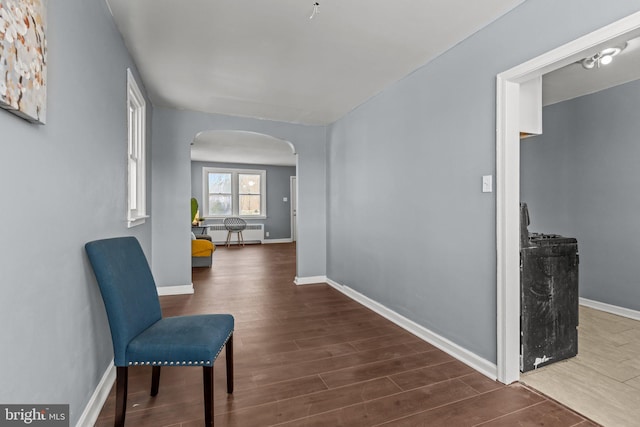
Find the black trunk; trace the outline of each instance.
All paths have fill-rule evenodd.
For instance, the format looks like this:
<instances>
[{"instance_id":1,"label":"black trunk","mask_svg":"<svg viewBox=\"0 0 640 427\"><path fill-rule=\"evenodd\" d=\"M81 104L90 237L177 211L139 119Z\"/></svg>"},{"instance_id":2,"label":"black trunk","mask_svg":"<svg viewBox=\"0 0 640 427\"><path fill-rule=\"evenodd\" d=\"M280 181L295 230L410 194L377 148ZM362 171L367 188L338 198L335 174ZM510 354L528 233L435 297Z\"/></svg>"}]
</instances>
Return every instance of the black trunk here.
<instances>
[{"instance_id":1,"label":"black trunk","mask_svg":"<svg viewBox=\"0 0 640 427\"><path fill-rule=\"evenodd\" d=\"M576 239L555 235L521 232L521 237L528 237L528 241L521 242L521 371L525 372L561 360L576 356L578 348L578 306L579 302L578 287L578 248ZM522 228L526 229L526 224L522 224Z\"/></svg>"}]
</instances>

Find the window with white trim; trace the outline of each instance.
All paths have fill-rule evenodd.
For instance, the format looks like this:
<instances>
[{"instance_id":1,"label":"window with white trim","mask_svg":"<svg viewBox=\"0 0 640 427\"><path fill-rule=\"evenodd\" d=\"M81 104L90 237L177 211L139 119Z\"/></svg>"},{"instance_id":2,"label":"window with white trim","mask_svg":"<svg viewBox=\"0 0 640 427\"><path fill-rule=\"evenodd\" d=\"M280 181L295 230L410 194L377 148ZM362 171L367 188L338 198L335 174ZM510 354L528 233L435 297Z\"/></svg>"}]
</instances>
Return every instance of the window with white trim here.
<instances>
[{"instance_id":1,"label":"window with white trim","mask_svg":"<svg viewBox=\"0 0 640 427\"><path fill-rule=\"evenodd\" d=\"M145 223L146 217L146 159L145 155L146 149L146 103L130 69L127 69L127 100L128 122L128 143L127 170L128 176L127 197L128 207L127 216L128 228Z\"/></svg>"},{"instance_id":2,"label":"window with white trim","mask_svg":"<svg viewBox=\"0 0 640 427\"><path fill-rule=\"evenodd\" d=\"M208 218L222 218L232 216L239 216L245 218L266 218L266 170L231 169L219 168L204 168L203 170L203 215Z\"/></svg>"}]
</instances>

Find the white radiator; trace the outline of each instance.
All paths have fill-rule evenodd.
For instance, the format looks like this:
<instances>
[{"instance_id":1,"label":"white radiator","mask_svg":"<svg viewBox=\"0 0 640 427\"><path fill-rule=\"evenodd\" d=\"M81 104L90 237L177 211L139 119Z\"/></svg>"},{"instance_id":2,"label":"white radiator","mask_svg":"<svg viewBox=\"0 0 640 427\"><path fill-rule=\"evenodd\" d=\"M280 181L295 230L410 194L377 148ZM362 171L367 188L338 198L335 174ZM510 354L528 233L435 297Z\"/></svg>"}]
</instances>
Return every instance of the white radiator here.
<instances>
[{"instance_id":1,"label":"white radiator","mask_svg":"<svg viewBox=\"0 0 640 427\"><path fill-rule=\"evenodd\" d=\"M247 224L246 228L242 233L245 243L251 243L256 242L263 243L264 239L264 224ZM226 243L228 232L223 224L208 225L208 234L211 236L214 243L222 244ZM237 243L237 233L232 233L231 242L233 244Z\"/></svg>"}]
</instances>

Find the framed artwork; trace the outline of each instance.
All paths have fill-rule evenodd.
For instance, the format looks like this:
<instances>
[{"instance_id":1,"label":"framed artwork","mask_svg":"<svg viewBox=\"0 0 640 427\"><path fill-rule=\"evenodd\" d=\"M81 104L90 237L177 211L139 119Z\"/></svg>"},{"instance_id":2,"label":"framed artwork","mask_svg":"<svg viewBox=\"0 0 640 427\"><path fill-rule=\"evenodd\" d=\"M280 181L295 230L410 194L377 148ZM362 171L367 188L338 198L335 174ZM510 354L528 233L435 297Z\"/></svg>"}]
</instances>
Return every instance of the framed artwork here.
<instances>
[{"instance_id":1,"label":"framed artwork","mask_svg":"<svg viewBox=\"0 0 640 427\"><path fill-rule=\"evenodd\" d=\"M47 57L45 0L0 0L0 107L5 109L31 122L44 124L46 119L46 73Z\"/></svg>"}]
</instances>

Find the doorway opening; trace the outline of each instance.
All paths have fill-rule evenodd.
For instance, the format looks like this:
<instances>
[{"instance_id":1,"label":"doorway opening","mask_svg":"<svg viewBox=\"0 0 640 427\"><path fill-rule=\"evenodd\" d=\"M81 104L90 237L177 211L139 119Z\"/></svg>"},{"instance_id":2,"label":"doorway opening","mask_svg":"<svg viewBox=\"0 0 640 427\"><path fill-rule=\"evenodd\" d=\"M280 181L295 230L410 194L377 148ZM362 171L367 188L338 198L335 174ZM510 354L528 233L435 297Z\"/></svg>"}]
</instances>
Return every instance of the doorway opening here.
<instances>
[{"instance_id":1,"label":"doorway opening","mask_svg":"<svg viewBox=\"0 0 640 427\"><path fill-rule=\"evenodd\" d=\"M497 263L497 379L507 384L520 380L520 235L519 205L520 201L520 153L521 109L541 110L542 105L533 107L526 102L528 83L538 79L543 75L577 61L612 44L619 44L640 35L640 12L629 16L502 73L497 76L497 130L496 153L496 221Z\"/></svg>"},{"instance_id":2,"label":"doorway opening","mask_svg":"<svg viewBox=\"0 0 640 427\"><path fill-rule=\"evenodd\" d=\"M225 243L227 232L223 222L227 217L240 217L247 223L242 235L245 243L253 242L267 244L292 242L294 237L291 233L292 215L291 202L298 199L291 192L290 179L297 177L298 165L298 156L292 143L266 134L239 130L208 130L197 133L191 145L191 197L200 201L203 234L208 234L216 245Z\"/></svg>"}]
</instances>

